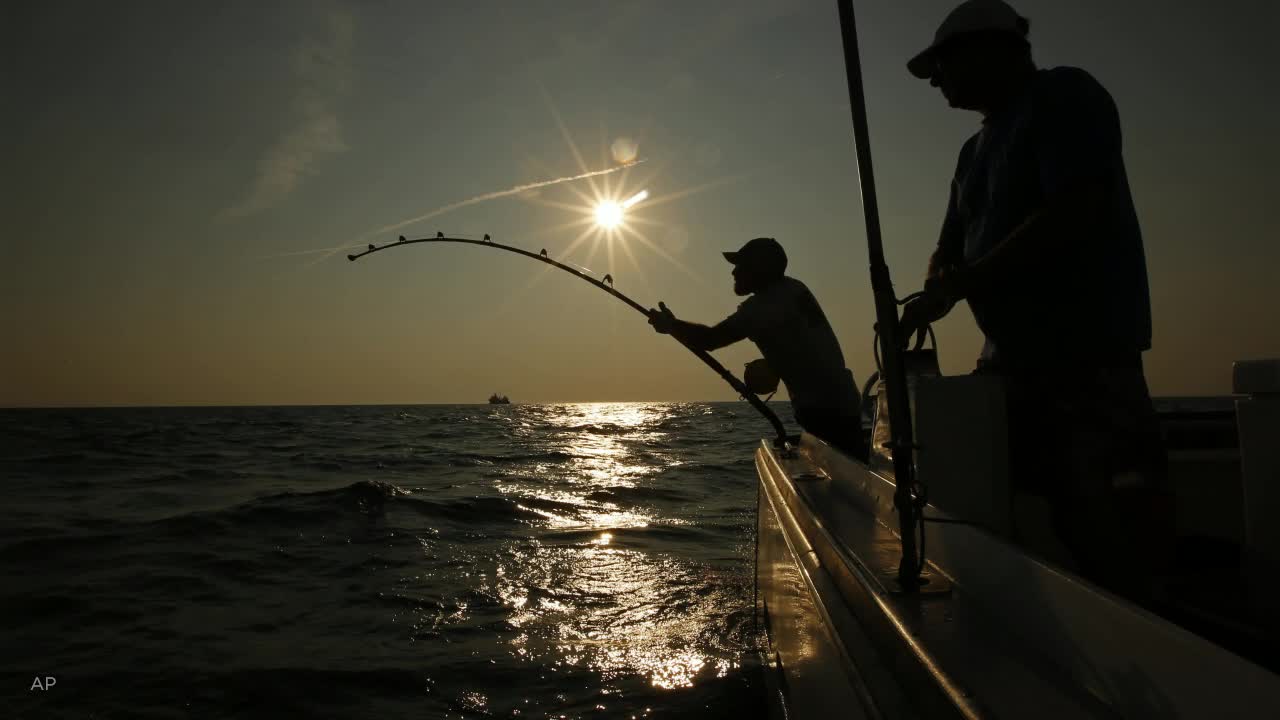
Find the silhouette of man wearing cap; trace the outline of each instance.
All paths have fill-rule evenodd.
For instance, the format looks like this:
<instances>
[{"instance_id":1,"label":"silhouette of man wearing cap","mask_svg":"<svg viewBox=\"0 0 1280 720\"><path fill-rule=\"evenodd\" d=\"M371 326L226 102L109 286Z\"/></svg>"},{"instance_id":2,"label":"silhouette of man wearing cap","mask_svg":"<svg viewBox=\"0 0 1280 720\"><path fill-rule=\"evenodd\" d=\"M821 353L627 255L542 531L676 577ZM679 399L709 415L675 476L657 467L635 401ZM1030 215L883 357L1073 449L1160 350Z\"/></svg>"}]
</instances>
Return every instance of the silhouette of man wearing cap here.
<instances>
[{"instance_id":1,"label":"silhouette of man wearing cap","mask_svg":"<svg viewBox=\"0 0 1280 720\"><path fill-rule=\"evenodd\" d=\"M798 423L808 432L855 456L865 457L858 392L850 371L846 368L840 346L818 302L803 283L785 275L787 257L781 245L773 238L750 239L739 251L722 253L733 266L734 294L748 297L731 316L711 327L677 319L664 304L650 312L650 323L658 333L671 334L694 349L715 350L748 338L757 345L768 364L787 387Z\"/></svg>"},{"instance_id":2,"label":"silhouette of man wearing cap","mask_svg":"<svg viewBox=\"0 0 1280 720\"><path fill-rule=\"evenodd\" d=\"M1010 466L1016 483L1050 498L1056 530L1085 575L1117 591L1139 593L1135 559L1123 554L1133 544L1121 532L1120 507L1139 495L1120 493L1118 484L1138 485L1157 498L1165 464L1156 417L1143 373L1141 353L1151 346L1151 315L1143 242L1123 163L1118 111L1110 95L1089 73L1077 68L1036 69L1028 40L1029 22L1002 0L968 0L951 12L938 29L932 44L908 62L909 72L939 88L950 106L982 114L982 127L961 149L938 246L929 263L924 295L906 306L901 319L904 337L942 317L960 300L966 300L986 340L977 371L1004 377L1009 405ZM1122 524L1132 527L1137 515L1129 511Z\"/></svg>"}]
</instances>

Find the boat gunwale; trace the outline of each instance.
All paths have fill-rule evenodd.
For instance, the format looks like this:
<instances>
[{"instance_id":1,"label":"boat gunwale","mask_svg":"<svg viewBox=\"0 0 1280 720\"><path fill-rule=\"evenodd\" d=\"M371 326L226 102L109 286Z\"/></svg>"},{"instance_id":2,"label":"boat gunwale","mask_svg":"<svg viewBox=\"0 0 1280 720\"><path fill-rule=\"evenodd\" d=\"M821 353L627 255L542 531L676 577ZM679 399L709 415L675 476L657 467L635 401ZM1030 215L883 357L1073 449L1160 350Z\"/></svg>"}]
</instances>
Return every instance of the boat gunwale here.
<instances>
[{"instance_id":1,"label":"boat gunwale","mask_svg":"<svg viewBox=\"0 0 1280 720\"><path fill-rule=\"evenodd\" d=\"M822 616L828 630L825 634L844 661L843 671L854 686L854 692L870 715L877 720L886 716L880 707L887 703L884 694L890 690L884 687L884 679L867 676L863 667L854 656L855 652L846 641L845 632L855 634L862 640L868 639L858 620L847 607L832 607L823 601L824 593L839 593L834 580L817 556L794 515L782 500L779 490L770 482L762 482L756 491L762 498L761 509L767 507L776 519L779 534L814 605ZM892 705L901 705L904 701L901 690L894 681ZM769 473L764 466L767 456L758 452L755 459L758 472ZM764 625L767 641L773 642L771 626L767 613ZM881 690L878 696L869 686L874 681ZM779 656L777 663L784 670L785 664ZM764 606L757 606L757 611L767 607L767 600ZM784 692L784 717L787 711Z\"/></svg>"},{"instance_id":2,"label":"boat gunwale","mask_svg":"<svg viewBox=\"0 0 1280 720\"><path fill-rule=\"evenodd\" d=\"M797 503L804 503L808 513L789 513L813 553L863 630L873 641L880 659L889 663L900 686L907 688L915 701L912 707L928 717L949 717L976 720L985 716L976 703L911 634L894 609L884 601L884 589L861 562L850 556L820 523L806 501L791 484L791 476L780 464L766 442L757 452L757 466L767 471L760 473L761 482L789 509ZM777 478L786 478L788 482L778 482Z\"/></svg>"}]
</instances>

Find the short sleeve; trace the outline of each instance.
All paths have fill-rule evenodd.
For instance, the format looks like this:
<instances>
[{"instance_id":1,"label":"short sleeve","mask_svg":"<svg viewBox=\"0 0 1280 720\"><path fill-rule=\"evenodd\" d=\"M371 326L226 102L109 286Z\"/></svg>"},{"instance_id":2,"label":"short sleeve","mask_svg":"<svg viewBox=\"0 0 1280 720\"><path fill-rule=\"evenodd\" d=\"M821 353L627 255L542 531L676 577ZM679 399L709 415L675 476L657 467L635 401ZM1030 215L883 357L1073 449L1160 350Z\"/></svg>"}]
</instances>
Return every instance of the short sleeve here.
<instances>
[{"instance_id":1,"label":"short sleeve","mask_svg":"<svg viewBox=\"0 0 1280 720\"><path fill-rule=\"evenodd\" d=\"M1119 165L1121 153L1121 135L1117 108L1109 93L1087 72L1074 68L1058 68L1049 71L1044 83L1037 90L1032 133L1039 178L1044 196L1050 198L1069 193L1096 180L1110 177Z\"/></svg>"}]
</instances>

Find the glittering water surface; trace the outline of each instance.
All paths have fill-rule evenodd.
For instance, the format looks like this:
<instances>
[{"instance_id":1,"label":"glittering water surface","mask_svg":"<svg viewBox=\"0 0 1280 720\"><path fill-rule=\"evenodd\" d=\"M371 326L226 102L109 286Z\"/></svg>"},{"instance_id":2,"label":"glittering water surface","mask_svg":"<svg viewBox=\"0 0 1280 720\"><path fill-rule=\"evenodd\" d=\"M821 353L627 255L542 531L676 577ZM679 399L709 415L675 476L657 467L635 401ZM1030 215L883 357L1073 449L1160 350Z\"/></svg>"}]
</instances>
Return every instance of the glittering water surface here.
<instances>
[{"instance_id":1,"label":"glittering water surface","mask_svg":"<svg viewBox=\"0 0 1280 720\"><path fill-rule=\"evenodd\" d=\"M1 664L19 717L267 717L757 717L763 712L762 683L754 663L751 606L755 475L750 451L769 428L742 403L48 410L0 411L1 471L8 502L0 511L0 601L8 636ZM54 692L28 692L36 675L58 678Z\"/></svg>"}]
</instances>

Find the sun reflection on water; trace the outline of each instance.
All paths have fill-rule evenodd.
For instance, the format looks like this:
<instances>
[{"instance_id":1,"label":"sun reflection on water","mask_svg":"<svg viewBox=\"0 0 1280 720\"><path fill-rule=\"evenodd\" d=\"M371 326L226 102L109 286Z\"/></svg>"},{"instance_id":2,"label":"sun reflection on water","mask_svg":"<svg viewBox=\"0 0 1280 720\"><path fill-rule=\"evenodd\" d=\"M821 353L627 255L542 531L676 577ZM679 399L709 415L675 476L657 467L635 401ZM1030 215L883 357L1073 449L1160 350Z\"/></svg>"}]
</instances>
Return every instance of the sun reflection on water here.
<instances>
[{"instance_id":1,"label":"sun reflection on water","mask_svg":"<svg viewBox=\"0 0 1280 720\"><path fill-rule=\"evenodd\" d=\"M658 469L650 464L626 462L630 451L624 442L641 443L662 439L666 434L651 428L672 415L668 407L652 404L602 404L577 405L577 413L563 415L562 424L572 433L566 451L574 455L574 470L579 482L634 487L636 478L654 473Z\"/></svg>"},{"instance_id":2,"label":"sun reflection on water","mask_svg":"<svg viewBox=\"0 0 1280 720\"><path fill-rule=\"evenodd\" d=\"M512 558L512 566L498 576L497 594L510 609L508 623L524 631L512 640L513 653L524 659L557 665L590 668L609 681L632 673L646 676L652 685L666 689L692 686L699 675L722 677L731 669L729 660L708 655L702 648L706 628L718 615L722 598L712 591L690 599L688 589L707 589L699 568L632 550L621 550L590 543L574 547L540 547ZM673 586L687 590L672 592Z\"/></svg>"},{"instance_id":3,"label":"sun reflection on water","mask_svg":"<svg viewBox=\"0 0 1280 720\"><path fill-rule=\"evenodd\" d=\"M651 507L614 503L609 492L624 488L640 488L661 469L651 456L637 457L665 436L659 425L672 414L672 407L652 404L593 404L572 406L555 415L557 449L567 454L570 460L537 476L502 479L498 489L545 520L532 538L513 547L497 567L494 590L508 610L508 623L519 631L511 641L513 655L525 661L593 670L607 680L642 674L653 686L669 689L692 686L699 677L722 677L730 671L730 660L712 655L706 639L716 633L710 627L722 619L727 598L707 569L652 548L661 544L646 537L644 530L654 525L679 525L686 521L657 515Z\"/></svg>"}]
</instances>

